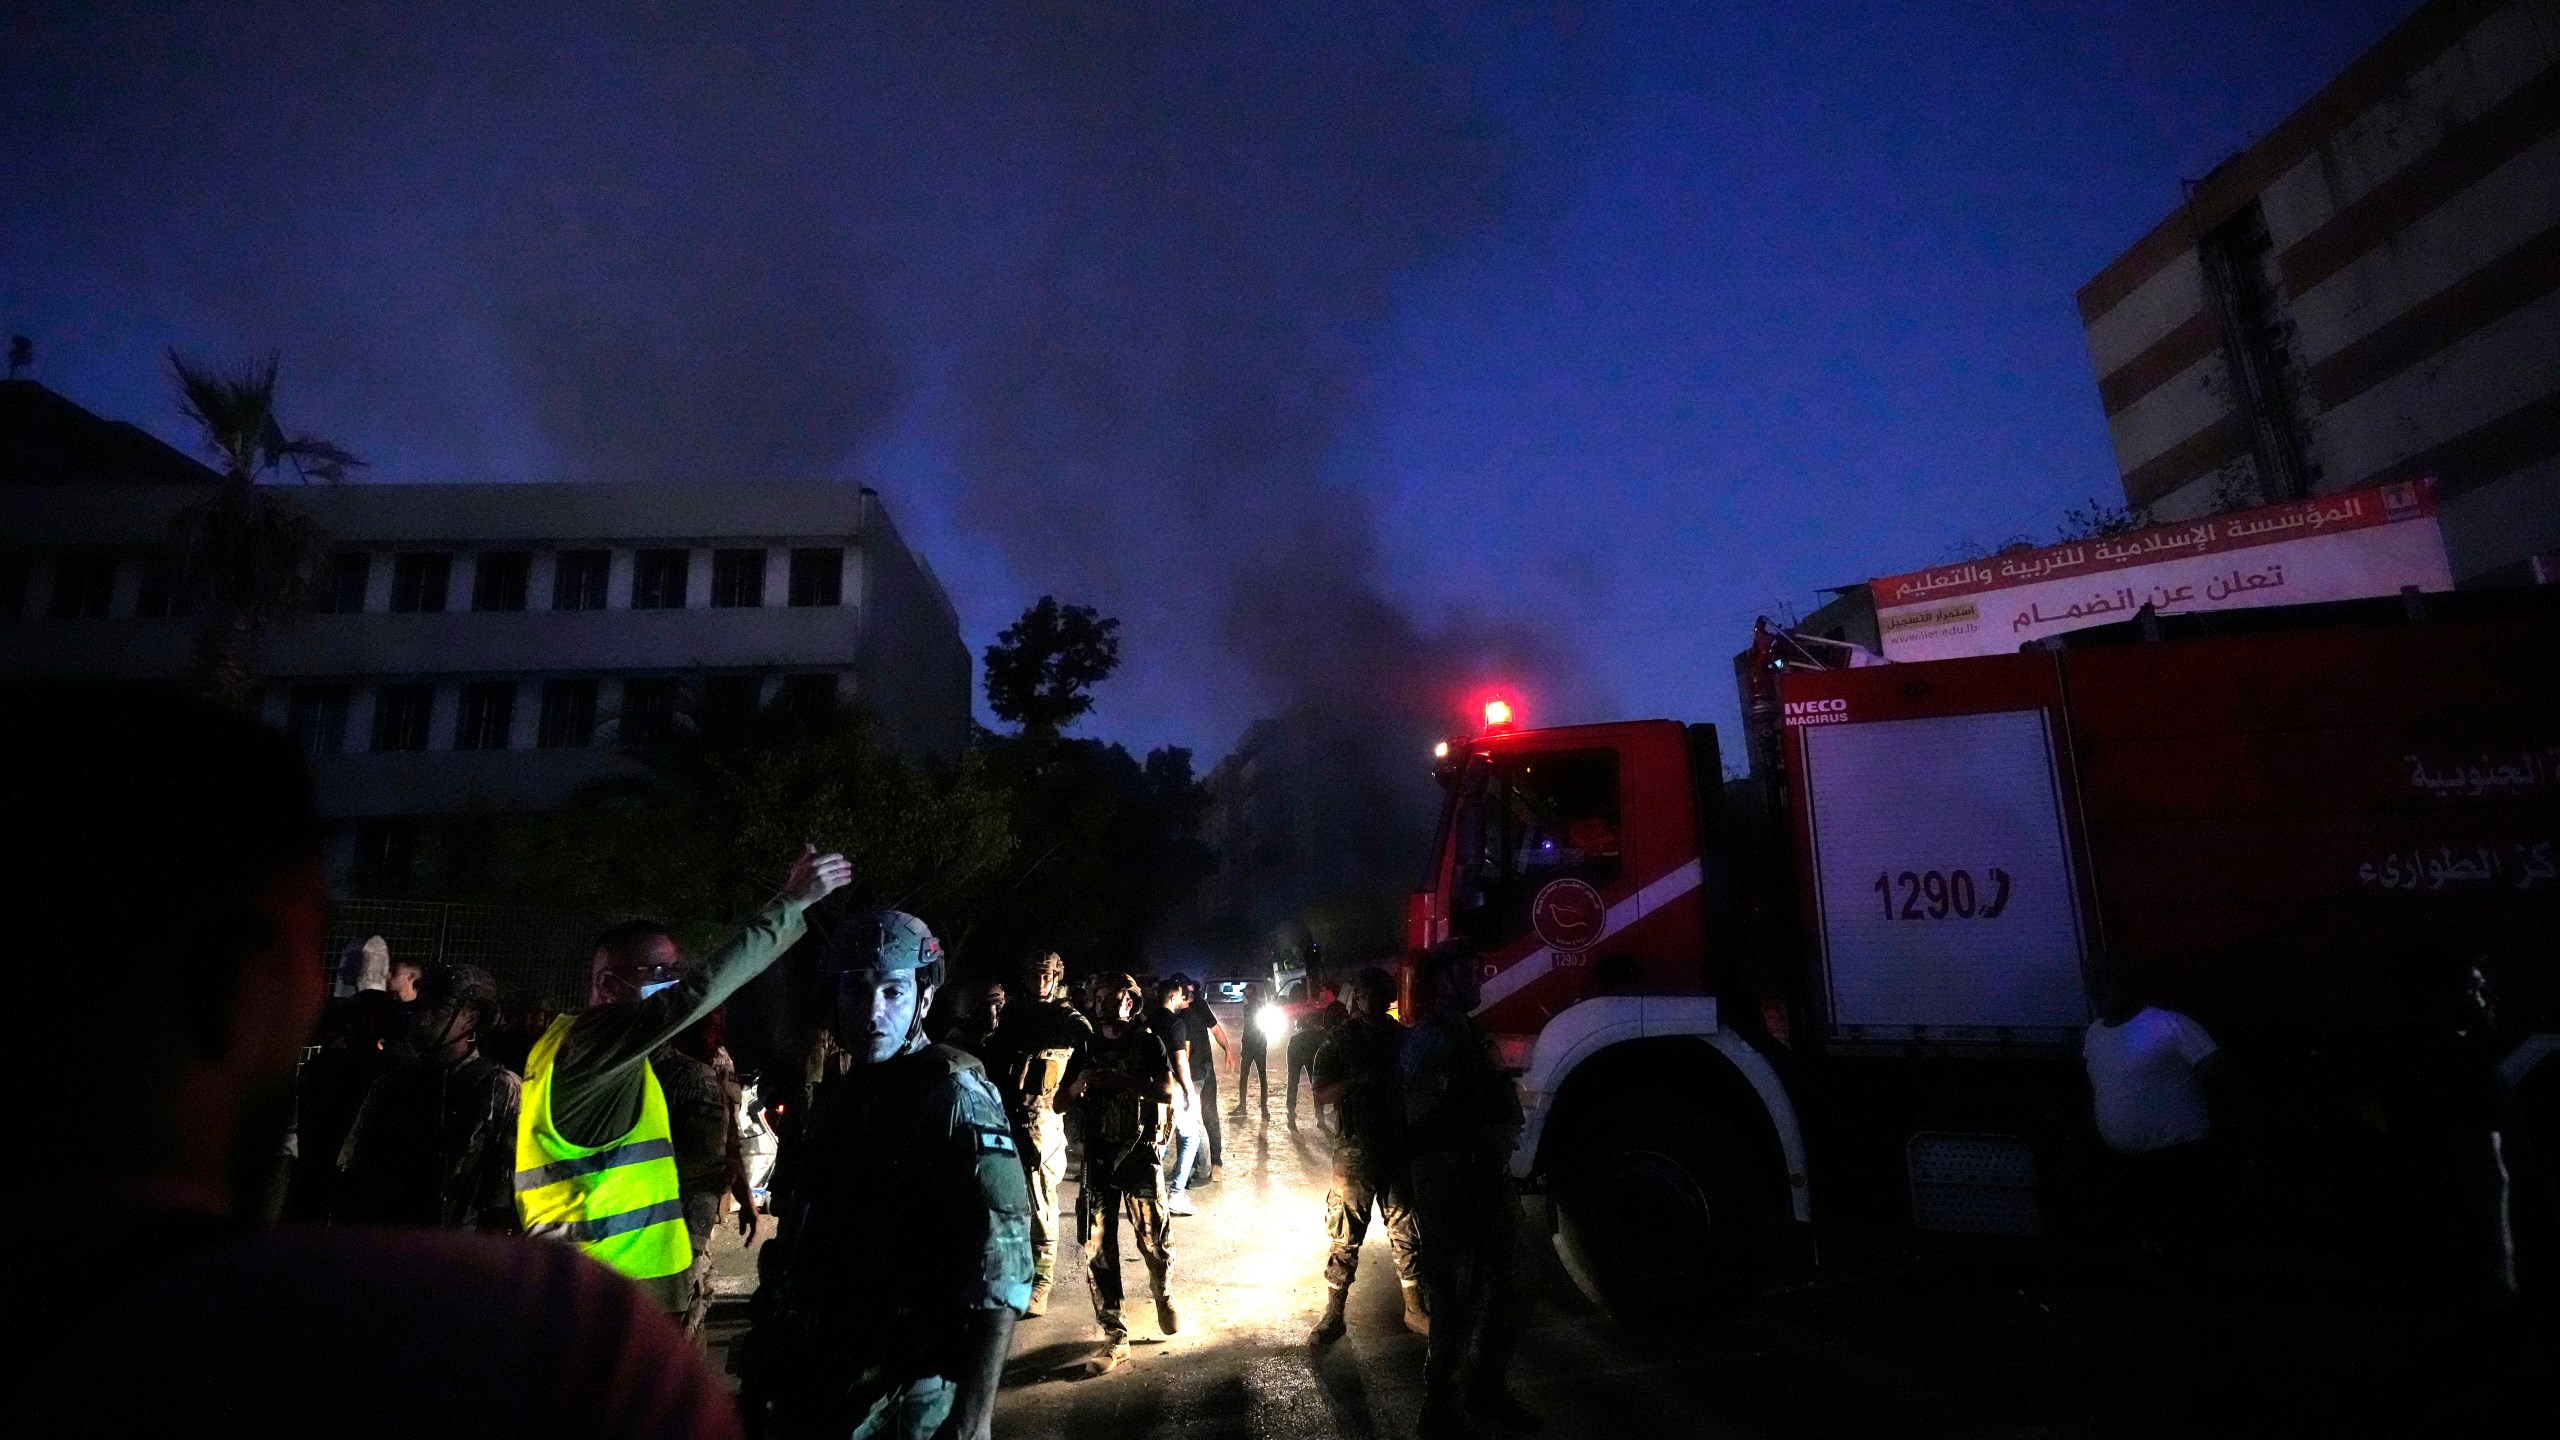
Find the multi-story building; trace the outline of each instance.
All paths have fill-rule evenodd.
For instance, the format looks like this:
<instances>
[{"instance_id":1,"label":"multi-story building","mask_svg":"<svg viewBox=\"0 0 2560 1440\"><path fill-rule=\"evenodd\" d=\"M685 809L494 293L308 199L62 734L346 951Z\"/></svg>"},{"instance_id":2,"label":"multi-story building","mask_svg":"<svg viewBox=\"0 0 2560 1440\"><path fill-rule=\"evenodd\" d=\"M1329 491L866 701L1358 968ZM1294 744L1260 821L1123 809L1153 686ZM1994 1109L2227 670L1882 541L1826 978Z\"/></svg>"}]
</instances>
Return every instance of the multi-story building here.
<instances>
[{"instance_id":1,"label":"multi-story building","mask_svg":"<svg viewBox=\"0 0 2560 1440\"><path fill-rule=\"evenodd\" d=\"M2560 546L2560 0L2429 0L2270 132L2190 186L2183 203L2080 290L2078 301L2127 501L2166 519L2404 479L2436 477L2448 555L2458 584L2529 580Z\"/></svg>"},{"instance_id":2,"label":"multi-story building","mask_svg":"<svg viewBox=\"0 0 2560 1440\"><path fill-rule=\"evenodd\" d=\"M360 484L298 487L292 494L333 537L314 615L269 635L259 656L265 714L308 747L343 871L365 887L396 888L407 874L432 867L456 818L548 809L632 763L628 750L679 723L789 701L854 700L872 711L890 742L909 753L957 753L970 731L971 665L950 601L926 565L905 546L874 491L853 484L712 482L697 484ZM162 678L184 674L192 657L194 622L171 611L162 546L171 516L206 493L203 484L19 483L0 491L0 674Z\"/></svg>"}]
</instances>

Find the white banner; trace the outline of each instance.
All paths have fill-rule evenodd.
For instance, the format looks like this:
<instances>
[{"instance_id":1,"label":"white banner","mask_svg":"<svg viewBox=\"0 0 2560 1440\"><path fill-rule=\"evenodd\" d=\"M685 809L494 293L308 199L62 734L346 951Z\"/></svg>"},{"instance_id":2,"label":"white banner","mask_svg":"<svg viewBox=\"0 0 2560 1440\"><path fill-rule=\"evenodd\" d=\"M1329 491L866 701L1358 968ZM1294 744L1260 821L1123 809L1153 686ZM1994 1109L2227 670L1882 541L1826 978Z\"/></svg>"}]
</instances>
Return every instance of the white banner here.
<instances>
[{"instance_id":1,"label":"white banner","mask_svg":"<svg viewBox=\"0 0 2560 1440\"><path fill-rule=\"evenodd\" d=\"M1898 662L2008 653L2033 640L2130 618L2146 605L2161 613L2309 603L2392 595L2411 585L2430 592L2451 590L2452 582L2429 484L2410 482L2142 530L2119 537L2016 552L1871 582L1885 657Z\"/></svg>"}]
</instances>

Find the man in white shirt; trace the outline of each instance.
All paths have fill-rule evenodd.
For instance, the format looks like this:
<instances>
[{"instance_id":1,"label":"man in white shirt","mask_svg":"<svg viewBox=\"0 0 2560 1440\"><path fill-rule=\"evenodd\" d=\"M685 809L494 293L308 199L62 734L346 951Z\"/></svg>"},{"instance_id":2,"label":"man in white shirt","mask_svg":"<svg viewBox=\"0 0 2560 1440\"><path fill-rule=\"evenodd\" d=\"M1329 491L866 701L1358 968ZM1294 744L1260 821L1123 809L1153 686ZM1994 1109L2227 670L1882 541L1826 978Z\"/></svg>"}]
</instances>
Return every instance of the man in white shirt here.
<instances>
[{"instance_id":1,"label":"man in white shirt","mask_svg":"<svg viewBox=\"0 0 2560 1440\"><path fill-rule=\"evenodd\" d=\"M2084 1037L2084 1057L2098 1134L2121 1159L2122 1187L2129 1228L2154 1243L2184 1249L2196 1240L2220 1189L2211 1092L2227 1087L2228 1065L2211 1035L2193 1017L2147 1003L2118 965L2104 965L2099 975L2101 1012Z\"/></svg>"}]
</instances>

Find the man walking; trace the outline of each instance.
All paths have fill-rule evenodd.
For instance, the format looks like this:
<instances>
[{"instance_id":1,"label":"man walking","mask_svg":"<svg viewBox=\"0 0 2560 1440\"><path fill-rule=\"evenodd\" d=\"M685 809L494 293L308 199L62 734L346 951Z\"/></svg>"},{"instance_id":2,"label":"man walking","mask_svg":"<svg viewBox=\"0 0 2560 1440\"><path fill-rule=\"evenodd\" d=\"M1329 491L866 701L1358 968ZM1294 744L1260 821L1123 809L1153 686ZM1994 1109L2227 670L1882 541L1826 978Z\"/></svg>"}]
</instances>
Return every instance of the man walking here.
<instances>
[{"instance_id":1,"label":"man walking","mask_svg":"<svg viewBox=\"0 0 2560 1440\"><path fill-rule=\"evenodd\" d=\"M1468 1414L1513 1429L1535 1429L1539 1422L1514 1399L1504 1381L1517 1324L1513 1258L1519 1199L1507 1163L1523 1121L1516 1089L1471 1015L1481 998L1481 952L1467 941L1450 941L1425 954L1422 969L1424 1014L1402 1043L1401 1060L1421 1269L1432 1309L1420 1430L1425 1439L1464 1433Z\"/></svg>"},{"instance_id":2,"label":"man walking","mask_svg":"<svg viewBox=\"0 0 2560 1440\"><path fill-rule=\"evenodd\" d=\"M1238 1047L1237 1095L1229 1118L1244 1119L1249 1079L1259 1077L1258 1114L1268 1120L1268 1049L1270 1032L1266 1024L1267 990L1263 983L1256 981L1245 984L1243 1000L1244 1017L1241 1023Z\"/></svg>"},{"instance_id":3,"label":"man walking","mask_svg":"<svg viewBox=\"0 0 2560 1440\"><path fill-rule=\"evenodd\" d=\"M1122 1314L1119 1227L1124 1214L1151 1281L1160 1331L1169 1336L1179 1331L1179 1316L1170 1290L1171 1230L1162 1201L1161 1155L1170 1129L1175 1080L1163 1044L1137 1020L1142 993L1133 977L1114 973L1095 987L1104 1016L1081 1067L1061 1093L1076 1109L1083 1148L1077 1236L1087 1251L1089 1288L1107 1348L1096 1367L1105 1371L1129 1358L1129 1331Z\"/></svg>"},{"instance_id":4,"label":"man walking","mask_svg":"<svg viewBox=\"0 0 2560 1440\"><path fill-rule=\"evenodd\" d=\"M1207 1137L1202 1121L1203 1092L1194 1064L1195 1017L1190 1013L1191 989L1186 977L1175 975L1157 983L1157 1005L1148 1012L1147 1025L1165 1047L1174 1075L1174 1132L1166 1179L1165 1210L1169 1216L1188 1216L1197 1213L1187 1200L1187 1188Z\"/></svg>"},{"instance_id":5,"label":"man walking","mask_svg":"<svg viewBox=\"0 0 2560 1440\"><path fill-rule=\"evenodd\" d=\"M510 1234L517 1228L512 1181L520 1086L517 1077L479 1052L479 1037L496 1026L498 1005L494 979L480 967L441 963L422 972L408 1017L413 1058L399 1062L371 1086L342 1147L335 1219Z\"/></svg>"},{"instance_id":6,"label":"man walking","mask_svg":"<svg viewBox=\"0 0 2560 1440\"><path fill-rule=\"evenodd\" d=\"M1190 983L1194 1047L1192 1058L1193 1074L1201 1088L1205 1162L1205 1175L1194 1174L1194 1184L1217 1183L1223 1166L1223 1114L1219 1102L1218 1055L1232 1048L1217 1012L1198 980Z\"/></svg>"},{"instance_id":7,"label":"man walking","mask_svg":"<svg viewBox=\"0 0 2560 1440\"><path fill-rule=\"evenodd\" d=\"M837 1033L853 1063L820 1089L783 1231L788 1248L773 1280L782 1293L758 1298L758 1307L779 1316L786 1334L775 1392L777 1433L785 1437L987 1440L1004 1356L1031 1289L1030 1205L1011 1125L979 1062L961 1050L926 1042L922 1022L944 973L941 946L921 920L885 910L844 928L830 939L821 964L833 976Z\"/></svg>"},{"instance_id":8,"label":"man walking","mask_svg":"<svg viewBox=\"0 0 2560 1440\"><path fill-rule=\"evenodd\" d=\"M1017 976L1019 989L987 1043L997 1088L1007 1108L1030 1193L1033 1276L1025 1317L1044 1315L1054 1280L1061 1189L1065 1176L1067 1142L1059 1092L1093 1037L1092 1025L1065 1000L1064 964L1055 952L1027 956Z\"/></svg>"},{"instance_id":9,"label":"man walking","mask_svg":"<svg viewBox=\"0 0 2560 1440\"><path fill-rule=\"evenodd\" d=\"M1353 978L1345 1021L1333 1030L1311 1061L1316 1102L1334 1107L1333 1182L1327 1198L1327 1231L1331 1244L1325 1272L1328 1288L1325 1310L1310 1335L1311 1344L1327 1344L1345 1333L1344 1309L1374 1207L1385 1228L1402 1288L1405 1324L1417 1334L1431 1333L1416 1253L1417 1229L1412 1210L1400 1053L1405 1031L1386 1013L1394 997L1394 981L1385 971L1370 967Z\"/></svg>"},{"instance_id":10,"label":"man walking","mask_svg":"<svg viewBox=\"0 0 2560 1440\"><path fill-rule=\"evenodd\" d=\"M805 910L851 880L844 857L803 846L772 902L706 961L683 969L673 936L663 927L643 920L617 925L600 934L591 955L590 1009L559 1017L534 1046L524 1081L516 1148L516 1200L527 1234L575 1243L592 1258L655 1291L666 1312L680 1316L690 1307L692 1248L685 1223L666 1095L649 1062L654 1053L763 971L806 931Z\"/></svg>"}]
</instances>

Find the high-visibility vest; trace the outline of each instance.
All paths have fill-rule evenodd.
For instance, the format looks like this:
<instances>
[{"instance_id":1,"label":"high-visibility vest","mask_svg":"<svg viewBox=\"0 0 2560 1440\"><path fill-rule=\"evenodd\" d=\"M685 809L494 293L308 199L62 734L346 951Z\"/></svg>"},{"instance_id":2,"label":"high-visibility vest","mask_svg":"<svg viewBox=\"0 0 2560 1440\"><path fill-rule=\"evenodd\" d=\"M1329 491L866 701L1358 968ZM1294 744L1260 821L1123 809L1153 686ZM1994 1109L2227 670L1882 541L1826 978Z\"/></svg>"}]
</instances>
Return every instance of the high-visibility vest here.
<instances>
[{"instance_id":1,"label":"high-visibility vest","mask_svg":"<svg viewBox=\"0 0 2560 1440\"><path fill-rule=\"evenodd\" d=\"M520 1101L514 1182L516 1204L528 1236L573 1242L592 1258L635 1280L683 1273L693 1262L664 1094L651 1066L642 1064L643 1102L638 1122L625 1134L600 1146L579 1145L562 1136L554 1124L550 1101L558 1053L575 1017L565 1015L555 1020L531 1051Z\"/></svg>"}]
</instances>

